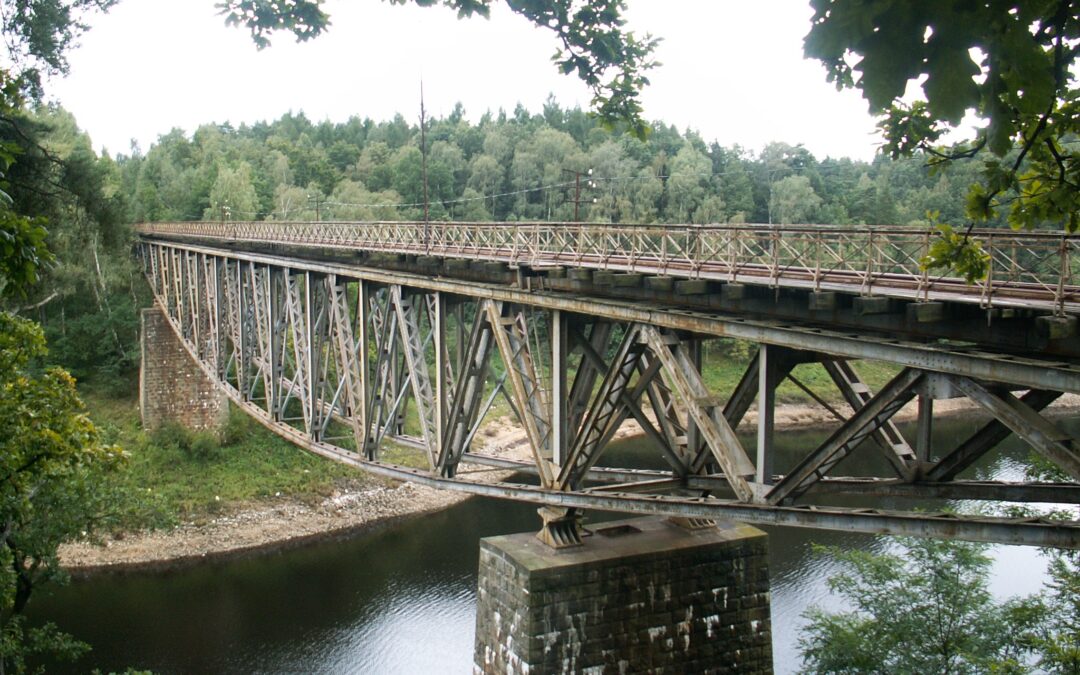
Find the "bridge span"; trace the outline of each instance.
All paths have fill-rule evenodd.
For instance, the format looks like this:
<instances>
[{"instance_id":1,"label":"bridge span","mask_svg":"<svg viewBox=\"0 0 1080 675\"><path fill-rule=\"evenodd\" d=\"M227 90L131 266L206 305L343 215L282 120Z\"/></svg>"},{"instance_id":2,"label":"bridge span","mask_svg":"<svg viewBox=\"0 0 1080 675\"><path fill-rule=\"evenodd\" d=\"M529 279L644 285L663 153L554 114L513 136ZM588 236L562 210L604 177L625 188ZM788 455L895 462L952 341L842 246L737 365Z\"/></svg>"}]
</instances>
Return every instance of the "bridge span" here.
<instances>
[{"instance_id":1,"label":"bridge span","mask_svg":"<svg viewBox=\"0 0 1080 675\"><path fill-rule=\"evenodd\" d=\"M139 226L139 255L159 306L191 356L232 401L275 432L308 450L383 475L452 490L541 504L544 540L556 547L579 543L581 509L594 509L818 528L1080 548L1080 443L1042 412L1063 394L1080 394L1078 237L993 230L970 232L990 258L989 275L977 284L929 273L918 264L936 236L926 229L795 226L643 226L534 223L204 223L152 223ZM834 432L795 460L780 461L773 450L776 388L787 379L819 399L795 369L818 362L851 411L819 401L838 418ZM1013 433L1052 466L1057 480L982 481L970 469ZM482 453L475 435L500 396L527 433L529 458L515 460ZM733 392L711 389L701 367L710 340L734 337L754 344L754 355ZM933 446L934 401L963 397L988 418L976 432L953 448ZM656 445L656 468L628 468L604 451L628 419L635 420ZM1018 517L976 509L984 501L1057 505L1067 517ZM382 460L382 449L391 440L410 442L424 453L426 469L403 467ZM889 364L895 375L873 392L858 372L863 359ZM904 436L892 417L912 401L918 410L915 433ZM756 444L748 448L733 431L756 406ZM852 495L887 497L888 508L850 507ZM483 480L493 469L510 469L533 482Z\"/></svg>"}]
</instances>

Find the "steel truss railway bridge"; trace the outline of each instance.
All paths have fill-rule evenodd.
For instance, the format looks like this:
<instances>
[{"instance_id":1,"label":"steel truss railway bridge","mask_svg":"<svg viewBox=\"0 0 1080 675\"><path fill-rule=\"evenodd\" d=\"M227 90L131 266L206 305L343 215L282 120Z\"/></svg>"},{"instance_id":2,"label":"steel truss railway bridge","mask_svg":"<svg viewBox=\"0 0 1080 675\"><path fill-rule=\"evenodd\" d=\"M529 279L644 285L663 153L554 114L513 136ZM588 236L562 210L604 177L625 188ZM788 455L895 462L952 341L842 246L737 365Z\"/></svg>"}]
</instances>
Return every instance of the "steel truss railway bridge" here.
<instances>
[{"instance_id":1,"label":"steel truss railway bridge","mask_svg":"<svg viewBox=\"0 0 1080 675\"><path fill-rule=\"evenodd\" d=\"M924 229L806 226L638 226L565 223L361 223L205 222L140 225L138 253L159 305L191 356L237 405L276 433L313 452L382 475L436 487L539 504L543 522L541 538L557 548L578 542L581 510L593 509L794 526L1080 548L1080 443L1041 413L1064 393L1080 394L1080 272L1079 239L1059 234L972 231L989 260L989 276L973 285L919 267L936 235ZM775 389L786 379L805 389L796 366L818 362L849 406L840 410L819 399L837 418L836 428L817 446L781 459L773 448ZM979 480L969 470L1012 433L1058 470L1059 482ZM752 342L754 356L732 393L712 391L701 371L707 343L721 337ZM516 460L482 453L477 431L500 396L526 431L529 458ZM954 448L931 442L935 400L966 397L988 419ZM629 418L637 422L656 446L657 469L626 468L604 450ZM1074 519L987 515L964 502L1052 503ZM410 442L426 456L426 469L383 462L382 447L390 440ZM859 376L859 361L890 363L896 375L875 392ZM906 438L891 418L912 400L918 411L914 432ZM756 445L748 450L734 431L756 406ZM852 495L884 497L889 508L851 507ZM512 469L515 479L491 480L495 469Z\"/></svg>"}]
</instances>

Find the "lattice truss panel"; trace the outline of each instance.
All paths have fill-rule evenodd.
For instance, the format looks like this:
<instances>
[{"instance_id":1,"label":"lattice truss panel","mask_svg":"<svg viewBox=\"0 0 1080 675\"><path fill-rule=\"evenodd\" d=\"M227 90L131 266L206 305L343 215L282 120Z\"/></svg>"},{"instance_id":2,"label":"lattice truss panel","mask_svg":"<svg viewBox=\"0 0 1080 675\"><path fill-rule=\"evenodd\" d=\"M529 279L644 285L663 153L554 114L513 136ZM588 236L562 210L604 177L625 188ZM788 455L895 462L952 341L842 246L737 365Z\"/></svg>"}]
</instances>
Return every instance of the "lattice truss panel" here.
<instances>
[{"instance_id":1,"label":"lattice truss panel","mask_svg":"<svg viewBox=\"0 0 1080 675\"><path fill-rule=\"evenodd\" d=\"M490 286L458 284L451 293L432 281L392 282L379 274L146 241L139 252L157 300L192 355L236 403L274 431L312 451L385 475L451 489L543 504L544 538L559 546L578 537L580 510L593 508L871 532L941 536L1080 548L1080 443L1040 413L1063 392L1040 385L1039 365L1000 372L1013 377L986 378L977 367L936 354L921 361L894 346L878 355L898 364L896 376L874 393L860 377L850 350L816 329L800 335L759 329L758 350L732 393L718 396L701 375L708 334L673 327L675 320L598 305L554 306L541 295L497 293ZM783 458L773 448L775 390L785 379L819 397L797 377L797 367L819 362L847 405L846 412L818 399L837 419L836 429L820 444ZM1012 433L1058 471L1060 483L971 480L963 473ZM932 446L933 401L959 397L971 401L991 419L954 448ZM514 417L527 442L518 454L486 450L477 433L494 411ZM636 421L655 447L646 468L607 450L626 421ZM1072 520L976 513L965 502L1053 503L1072 515ZM383 461L384 451L403 446L418 452L424 468L408 468ZM906 438L891 420L912 400L919 406L914 438ZM852 495L889 496L893 510L850 507ZM839 240L799 255L835 262L848 242ZM735 431L754 409L756 443L747 443ZM942 500L952 500L954 511L942 511ZM750 245L734 239L722 246Z\"/></svg>"}]
</instances>

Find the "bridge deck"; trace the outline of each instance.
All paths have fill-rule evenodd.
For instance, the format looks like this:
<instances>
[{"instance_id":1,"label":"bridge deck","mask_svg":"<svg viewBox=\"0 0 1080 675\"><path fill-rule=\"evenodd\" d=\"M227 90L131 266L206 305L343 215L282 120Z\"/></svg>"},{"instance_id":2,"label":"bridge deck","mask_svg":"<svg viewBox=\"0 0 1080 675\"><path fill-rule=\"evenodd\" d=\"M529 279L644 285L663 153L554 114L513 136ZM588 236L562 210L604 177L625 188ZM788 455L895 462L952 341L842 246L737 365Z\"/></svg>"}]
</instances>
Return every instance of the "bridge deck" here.
<instances>
[{"instance_id":1,"label":"bridge deck","mask_svg":"<svg viewBox=\"0 0 1080 675\"><path fill-rule=\"evenodd\" d=\"M493 261L536 268L563 266L794 288L916 300L970 303L989 308L1030 308L1061 315L1080 313L1080 258L1076 254L1080 237L1065 234L980 229L968 234L990 258L988 278L970 284L959 278L929 272L920 266L937 237L933 229L904 227L717 225L608 225L563 223L361 222L202 222L141 224L138 229L143 234L195 236L214 241L271 243Z\"/></svg>"}]
</instances>

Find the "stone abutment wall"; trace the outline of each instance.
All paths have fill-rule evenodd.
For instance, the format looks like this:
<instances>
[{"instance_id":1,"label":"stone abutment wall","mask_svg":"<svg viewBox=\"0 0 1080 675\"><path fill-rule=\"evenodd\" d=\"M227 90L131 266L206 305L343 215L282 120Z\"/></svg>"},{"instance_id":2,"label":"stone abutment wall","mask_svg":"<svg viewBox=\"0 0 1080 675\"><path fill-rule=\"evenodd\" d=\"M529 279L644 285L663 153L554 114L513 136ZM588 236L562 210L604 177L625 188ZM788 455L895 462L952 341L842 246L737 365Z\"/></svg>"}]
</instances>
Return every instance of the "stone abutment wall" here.
<instances>
[{"instance_id":1,"label":"stone abutment wall","mask_svg":"<svg viewBox=\"0 0 1080 675\"><path fill-rule=\"evenodd\" d=\"M154 307L142 310L141 327L140 408L143 427L148 430L156 429L167 422L175 422L192 429L205 429L216 428L225 422L228 414L228 399L192 359L171 327L161 309Z\"/></svg>"}]
</instances>

